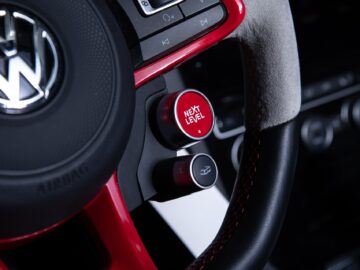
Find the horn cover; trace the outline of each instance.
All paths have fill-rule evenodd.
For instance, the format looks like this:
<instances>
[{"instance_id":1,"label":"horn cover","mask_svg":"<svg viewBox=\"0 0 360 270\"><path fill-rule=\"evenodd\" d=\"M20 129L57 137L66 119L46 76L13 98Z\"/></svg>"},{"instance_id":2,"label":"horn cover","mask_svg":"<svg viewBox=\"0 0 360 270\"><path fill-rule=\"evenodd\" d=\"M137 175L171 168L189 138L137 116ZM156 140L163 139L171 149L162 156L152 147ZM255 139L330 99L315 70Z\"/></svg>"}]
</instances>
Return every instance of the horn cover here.
<instances>
[{"instance_id":1,"label":"horn cover","mask_svg":"<svg viewBox=\"0 0 360 270\"><path fill-rule=\"evenodd\" d=\"M74 214L93 198L108 179L120 160L130 132L134 106L133 72L128 49L123 36L116 21L103 1L95 0L0 0L0 9L25 14L37 22L49 32L56 45L56 53L59 57L59 66L57 71L54 95L35 110L12 114L0 111L0 142L1 146L0 165L0 238L8 238L30 233L50 226ZM22 40L18 39L16 49L19 57L31 67L31 62L21 55L23 48ZM3 63L7 63L13 56L2 56ZM21 76L24 82L33 86L26 76ZM1 48L5 44L0 39L0 50L4 54L5 50ZM38 47L33 46L34 54L38 52ZM10 81L5 71L2 76ZM12 38L1 33L7 40ZM24 31L17 23L15 26ZM42 76L51 76L51 72ZM29 26L27 31L34 31Z\"/></svg>"}]
</instances>

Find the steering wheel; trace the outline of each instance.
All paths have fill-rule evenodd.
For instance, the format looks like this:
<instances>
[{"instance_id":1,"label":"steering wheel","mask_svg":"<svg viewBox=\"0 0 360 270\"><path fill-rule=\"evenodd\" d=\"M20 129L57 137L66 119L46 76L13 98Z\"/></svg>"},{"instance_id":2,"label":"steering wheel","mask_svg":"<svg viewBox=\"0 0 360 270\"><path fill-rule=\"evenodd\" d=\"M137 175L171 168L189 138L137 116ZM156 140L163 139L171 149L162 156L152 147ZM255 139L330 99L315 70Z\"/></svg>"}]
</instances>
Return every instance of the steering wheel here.
<instances>
[{"instance_id":1,"label":"steering wheel","mask_svg":"<svg viewBox=\"0 0 360 270\"><path fill-rule=\"evenodd\" d=\"M0 33L0 138L2 142L0 160L0 239L14 238L48 228L75 215L96 196L114 171L126 148L132 125L135 108L134 80L130 53L119 25L109 7L102 0L0 0L0 18L5 21L5 34ZM280 230L290 194L297 153L297 136L294 120L300 111L301 97L299 64L296 39L288 0L249 0L245 2L247 13L245 22L228 37L238 40L243 54L246 83L245 103L246 117L246 130L241 168L225 219L216 238L203 254L190 265L188 269L259 269L267 262ZM14 34L14 28L24 32L21 36L25 52L34 51L29 39L35 39L35 56L26 52L20 57L13 57L19 41ZM26 74L26 98L21 97L18 87L14 87L14 79ZM18 69L4 67L5 62L17 65ZM33 35L27 36L25 29L30 27ZM15 18L20 26L15 27Z\"/></svg>"}]
</instances>

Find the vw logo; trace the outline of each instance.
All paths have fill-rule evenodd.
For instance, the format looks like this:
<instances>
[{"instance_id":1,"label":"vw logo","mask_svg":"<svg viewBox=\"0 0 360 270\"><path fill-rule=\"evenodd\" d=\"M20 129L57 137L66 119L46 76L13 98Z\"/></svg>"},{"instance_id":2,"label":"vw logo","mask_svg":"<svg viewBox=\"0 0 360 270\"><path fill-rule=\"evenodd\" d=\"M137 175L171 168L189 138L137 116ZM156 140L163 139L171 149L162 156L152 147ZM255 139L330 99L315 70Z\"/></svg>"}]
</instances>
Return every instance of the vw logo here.
<instances>
[{"instance_id":1,"label":"vw logo","mask_svg":"<svg viewBox=\"0 0 360 270\"><path fill-rule=\"evenodd\" d=\"M48 101L53 94L59 71L59 59L54 40L43 24L36 19L24 13L7 9L0 9L0 112L8 114L22 114L36 109Z\"/></svg>"}]
</instances>

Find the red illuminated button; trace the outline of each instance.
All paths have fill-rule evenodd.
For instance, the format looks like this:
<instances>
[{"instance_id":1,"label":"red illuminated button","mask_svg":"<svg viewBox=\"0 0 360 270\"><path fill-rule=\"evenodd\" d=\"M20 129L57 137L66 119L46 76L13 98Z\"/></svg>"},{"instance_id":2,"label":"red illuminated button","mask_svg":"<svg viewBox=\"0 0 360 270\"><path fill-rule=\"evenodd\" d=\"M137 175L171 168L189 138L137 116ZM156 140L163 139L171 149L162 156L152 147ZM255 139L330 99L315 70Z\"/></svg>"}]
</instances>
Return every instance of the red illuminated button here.
<instances>
[{"instance_id":1,"label":"red illuminated button","mask_svg":"<svg viewBox=\"0 0 360 270\"><path fill-rule=\"evenodd\" d=\"M211 134L214 124L214 114L212 106L208 99L201 92L194 90L185 90L164 97L160 103L158 110L158 115L157 119L160 132L168 145L174 148L182 147L194 142L202 140Z\"/></svg>"},{"instance_id":2,"label":"red illuminated button","mask_svg":"<svg viewBox=\"0 0 360 270\"><path fill-rule=\"evenodd\" d=\"M192 139L196 140L200 140L205 138L212 132L214 123L214 115L212 107L208 99L204 95L197 91L193 90L189 90L181 93L177 98L175 102L174 112L177 123L179 127L185 135Z\"/></svg>"}]
</instances>

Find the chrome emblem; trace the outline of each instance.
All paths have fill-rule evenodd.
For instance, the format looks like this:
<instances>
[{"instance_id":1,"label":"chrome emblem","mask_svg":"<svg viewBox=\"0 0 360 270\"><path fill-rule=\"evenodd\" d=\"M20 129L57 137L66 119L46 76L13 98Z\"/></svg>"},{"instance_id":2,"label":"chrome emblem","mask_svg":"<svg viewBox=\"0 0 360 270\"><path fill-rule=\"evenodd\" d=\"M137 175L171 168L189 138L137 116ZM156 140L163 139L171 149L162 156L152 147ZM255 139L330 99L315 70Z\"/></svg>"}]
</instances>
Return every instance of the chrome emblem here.
<instances>
[{"instance_id":1,"label":"chrome emblem","mask_svg":"<svg viewBox=\"0 0 360 270\"><path fill-rule=\"evenodd\" d=\"M59 59L54 40L44 26L38 20L20 12L4 9L0 9L0 113L13 114L22 114L33 110L47 102L54 92L54 86L57 80L59 69Z\"/></svg>"}]
</instances>

